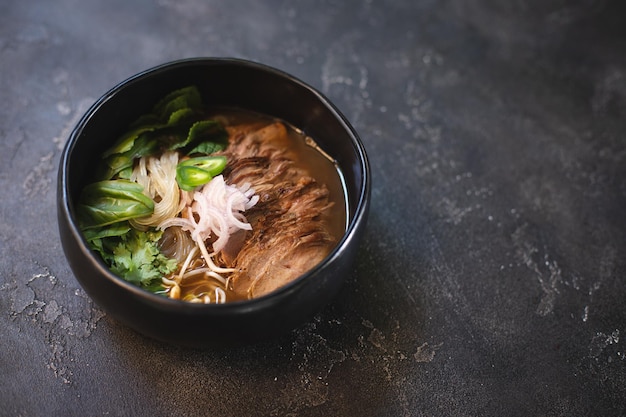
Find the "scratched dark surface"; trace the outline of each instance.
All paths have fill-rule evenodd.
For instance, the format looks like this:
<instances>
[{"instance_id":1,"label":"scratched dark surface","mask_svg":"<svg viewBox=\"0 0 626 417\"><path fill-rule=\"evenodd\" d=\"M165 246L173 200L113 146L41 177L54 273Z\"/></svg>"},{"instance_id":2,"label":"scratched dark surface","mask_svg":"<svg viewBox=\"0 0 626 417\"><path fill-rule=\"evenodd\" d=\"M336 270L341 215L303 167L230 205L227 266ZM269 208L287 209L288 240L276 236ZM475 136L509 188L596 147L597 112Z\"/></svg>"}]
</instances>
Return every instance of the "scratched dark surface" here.
<instances>
[{"instance_id":1,"label":"scratched dark surface","mask_svg":"<svg viewBox=\"0 0 626 417\"><path fill-rule=\"evenodd\" d=\"M7 0L0 2L0 230L0 416L196 416L537 416L626 415L626 24L626 7L618 1L521 0L513 2L444 0L348 1L239 1L163 0L147 1ZM62 254L56 224L56 176L61 148L79 117L104 92L132 74L167 61L194 56L244 57L286 70L324 92L356 127L369 153L373 176L372 206L367 231L351 276L339 297L304 326L275 341L221 352L181 349L151 341L118 324L97 307L80 288Z\"/></svg>"}]
</instances>

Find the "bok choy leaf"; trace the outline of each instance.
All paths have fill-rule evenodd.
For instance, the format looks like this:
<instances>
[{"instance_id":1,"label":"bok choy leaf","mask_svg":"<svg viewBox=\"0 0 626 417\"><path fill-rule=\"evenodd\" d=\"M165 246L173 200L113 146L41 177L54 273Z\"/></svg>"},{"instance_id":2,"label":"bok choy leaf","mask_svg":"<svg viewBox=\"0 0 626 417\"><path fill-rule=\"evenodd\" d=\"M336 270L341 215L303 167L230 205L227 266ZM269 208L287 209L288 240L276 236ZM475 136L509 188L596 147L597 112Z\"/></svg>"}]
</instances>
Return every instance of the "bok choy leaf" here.
<instances>
[{"instance_id":1,"label":"bok choy leaf","mask_svg":"<svg viewBox=\"0 0 626 417\"><path fill-rule=\"evenodd\" d=\"M98 227L152 214L154 207L154 201L143 194L143 186L131 181L120 179L95 182L85 187L78 205L79 214L82 220L83 228Z\"/></svg>"}]
</instances>

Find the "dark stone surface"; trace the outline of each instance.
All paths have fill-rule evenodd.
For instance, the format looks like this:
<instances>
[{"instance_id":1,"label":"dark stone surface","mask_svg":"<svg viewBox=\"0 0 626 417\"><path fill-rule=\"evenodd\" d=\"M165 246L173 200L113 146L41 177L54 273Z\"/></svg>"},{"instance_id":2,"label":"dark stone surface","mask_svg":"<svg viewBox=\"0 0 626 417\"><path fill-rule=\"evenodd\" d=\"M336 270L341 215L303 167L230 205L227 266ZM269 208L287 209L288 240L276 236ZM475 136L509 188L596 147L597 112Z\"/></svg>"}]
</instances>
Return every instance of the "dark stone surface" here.
<instances>
[{"instance_id":1,"label":"dark stone surface","mask_svg":"<svg viewBox=\"0 0 626 417\"><path fill-rule=\"evenodd\" d=\"M625 6L619 1L363 1L288 2L172 0L87 2L71 0L6 1L0 4L0 246L0 416L195 415L344 416L595 415L626 415L626 46ZM291 73L323 91L345 113L361 135L371 159L374 181L370 221L356 266L341 295L309 323L273 342L219 352L190 350L159 344L128 330L105 315L81 290L63 257L55 222L56 173L61 147L81 114L106 90L136 72L170 60L193 56L232 56L256 60Z\"/></svg>"}]
</instances>

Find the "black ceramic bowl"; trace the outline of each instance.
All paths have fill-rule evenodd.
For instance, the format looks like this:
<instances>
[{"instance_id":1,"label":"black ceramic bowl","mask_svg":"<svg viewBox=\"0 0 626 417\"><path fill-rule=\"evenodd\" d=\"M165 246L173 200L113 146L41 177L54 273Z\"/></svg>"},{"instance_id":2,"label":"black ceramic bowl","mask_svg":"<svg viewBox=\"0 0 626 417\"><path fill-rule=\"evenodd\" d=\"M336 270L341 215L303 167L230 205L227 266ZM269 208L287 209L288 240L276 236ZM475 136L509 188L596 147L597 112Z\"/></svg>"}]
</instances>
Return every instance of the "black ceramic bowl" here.
<instances>
[{"instance_id":1,"label":"black ceramic bowl","mask_svg":"<svg viewBox=\"0 0 626 417\"><path fill-rule=\"evenodd\" d=\"M335 296L349 273L365 226L370 196L370 174L366 153L356 133L348 122L329 100L308 85L285 73L257 63L237 59L197 58L167 63L129 78L102 96L86 113L72 132L62 154L58 179L58 222L63 249L76 278L93 300L111 316L149 337L176 344L200 347L256 341L278 335L303 323ZM315 139L325 152L335 158L344 175L348 207L348 225L345 234L336 247L322 263L286 286L258 299L215 305L192 304L155 295L129 283L110 272L98 255L90 250L78 226L74 204L102 153L139 116L147 112L159 98L176 89L193 84L199 87L206 105L233 106L262 113L285 120Z\"/></svg>"}]
</instances>

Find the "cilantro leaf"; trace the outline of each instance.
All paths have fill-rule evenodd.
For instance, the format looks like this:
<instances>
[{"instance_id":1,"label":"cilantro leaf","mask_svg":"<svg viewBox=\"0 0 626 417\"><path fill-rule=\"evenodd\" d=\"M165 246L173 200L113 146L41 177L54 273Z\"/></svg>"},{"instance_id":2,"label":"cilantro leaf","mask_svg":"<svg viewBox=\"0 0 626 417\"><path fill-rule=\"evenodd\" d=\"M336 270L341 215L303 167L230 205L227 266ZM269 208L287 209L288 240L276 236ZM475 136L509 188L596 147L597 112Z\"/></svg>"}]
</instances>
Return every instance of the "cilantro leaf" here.
<instances>
[{"instance_id":1,"label":"cilantro leaf","mask_svg":"<svg viewBox=\"0 0 626 417\"><path fill-rule=\"evenodd\" d=\"M130 282L155 292L163 289L159 282L163 276L168 275L175 271L177 267L176 259L170 259L163 255L158 247L158 242L163 232L145 231L139 231L132 229L127 233L120 236L114 236L95 239L90 242L91 247L99 253L112 272Z\"/></svg>"}]
</instances>

